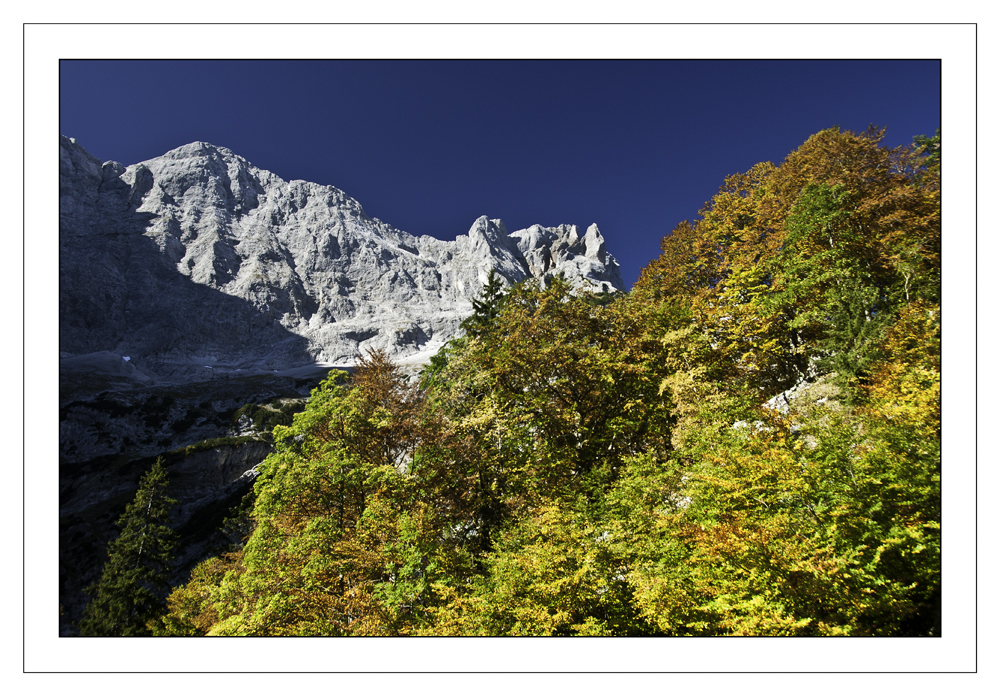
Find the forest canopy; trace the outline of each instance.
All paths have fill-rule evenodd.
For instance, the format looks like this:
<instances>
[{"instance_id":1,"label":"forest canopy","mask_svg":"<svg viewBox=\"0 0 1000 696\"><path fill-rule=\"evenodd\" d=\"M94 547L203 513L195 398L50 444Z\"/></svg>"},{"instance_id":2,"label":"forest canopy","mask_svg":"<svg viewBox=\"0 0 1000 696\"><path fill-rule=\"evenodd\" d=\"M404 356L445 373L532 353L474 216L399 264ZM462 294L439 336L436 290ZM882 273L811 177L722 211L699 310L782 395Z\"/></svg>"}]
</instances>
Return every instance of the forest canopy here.
<instances>
[{"instance_id":1,"label":"forest canopy","mask_svg":"<svg viewBox=\"0 0 1000 696\"><path fill-rule=\"evenodd\" d=\"M148 625L157 635L683 635L940 635L940 135L918 138L912 147L885 148L881 129L855 133L834 128L812 136L780 164L762 163L728 178L695 219L677 224L629 294L595 295L576 291L561 277L509 286L492 274L463 329L414 381L378 351L362 356L353 375L326 379L290 425L274 427L276 450L260 467L247 542L228 554L206 560L167 598L167 611Z\"/></svg>"}]
</instances>

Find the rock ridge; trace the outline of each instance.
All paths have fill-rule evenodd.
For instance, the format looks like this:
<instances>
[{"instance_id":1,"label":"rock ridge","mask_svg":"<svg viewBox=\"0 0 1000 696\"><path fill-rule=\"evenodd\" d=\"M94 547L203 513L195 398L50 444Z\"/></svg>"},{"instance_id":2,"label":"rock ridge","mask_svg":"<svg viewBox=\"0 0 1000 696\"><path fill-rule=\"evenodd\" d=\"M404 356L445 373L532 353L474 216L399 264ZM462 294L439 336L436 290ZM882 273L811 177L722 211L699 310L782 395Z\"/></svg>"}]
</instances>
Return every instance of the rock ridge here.
<instances>
[{"instance_id":1,"label":"rock ridge","mask_svg":"<svg viewBox=\"0 0 1000 696\"><path fill-rule=\"evenodd\" d=\"M60 352L65 358L100 352L128 356L137 373L156 380L189 380L211 368L219 375L238 371L282 369L312 363L347 365L367 349L380 348L399 360L427 358L456 333L492 269L509 284L561 274L578 289L625 291L618 266L597 226L532 227L509 233L501 220L482 216L453 241L411 235L366 214L361 204L336 187L281 178L248 162L228 148L197 141L135 165L99 161L71 138L60 137Z\"/></svg>"}]
</instances>

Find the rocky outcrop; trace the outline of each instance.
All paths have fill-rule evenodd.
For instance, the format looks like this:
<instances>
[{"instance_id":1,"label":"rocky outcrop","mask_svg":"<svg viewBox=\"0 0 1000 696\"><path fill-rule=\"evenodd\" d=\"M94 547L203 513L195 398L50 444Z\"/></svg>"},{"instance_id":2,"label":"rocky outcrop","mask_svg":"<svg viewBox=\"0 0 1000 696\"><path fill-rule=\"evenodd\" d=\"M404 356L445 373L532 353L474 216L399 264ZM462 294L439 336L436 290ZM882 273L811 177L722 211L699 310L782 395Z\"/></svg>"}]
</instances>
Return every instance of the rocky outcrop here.
<instances>
[{"instance_id":1,"label":"rocky outcrop","mask_svg":"<svg viewBox=\"0 0 1000 696\"><path fill-rule=\"evenodd\" d=\"M576 286L596 290L625 290L618 268L595 224L583 232L577 226L534 227L509 234L501 221L481 216L467 233L451 241L412 236L367 215L359 203L335 187L282 179L256 167L227 149L198 141L128 168L116 162L102 163L69 138L60 139L60 352L69 358L103 351L129 357L135 373L158 381L202 378L205 370L271 370L312 363L349 364L367 348L381 348L399 360L421 353L428 356L456 333L492 268L509 283L561 274Z\"/></svg>"}]
</instances>

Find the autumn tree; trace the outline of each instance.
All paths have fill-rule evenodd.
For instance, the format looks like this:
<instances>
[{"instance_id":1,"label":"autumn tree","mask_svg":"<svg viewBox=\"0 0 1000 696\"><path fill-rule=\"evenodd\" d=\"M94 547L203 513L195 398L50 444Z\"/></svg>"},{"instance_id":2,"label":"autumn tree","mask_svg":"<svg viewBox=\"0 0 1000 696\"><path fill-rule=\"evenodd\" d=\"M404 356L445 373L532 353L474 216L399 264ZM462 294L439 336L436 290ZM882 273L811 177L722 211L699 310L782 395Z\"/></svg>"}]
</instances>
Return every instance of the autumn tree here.
<instances>
[{"instance_id":1,"label":"autumn tree","mask_svg":"<svg viewBox=\"0 0 1000 696\"><path fill-rule=\"evenodd\" d=\"M305 411L296 415L291 426L275 428L276 451L260 467L253 513L255 528L236 562L212 590L190 585L174 599L180 631L213 613L217 618L206 632L211 635L397 635L410 633L425 622L426 612L438 601L434 586L471 572L462 523L469 515L469 481L453 463L462 446L449 442L449 430L425 409L422 393L382 352L374 351L360 359L348 382L332 376L314 390Z\"/></svg>"},{"instance_id":2,"label":"autumn tree","mask_svg":"<svg viewBox=\"0 0 1000 696\"><path fill-rule=\"evenodd\" d=\"M154 636L204 636L223 618L217 606L219 595L219 586L230 572L238 576L242 571L242 552L238 551L207 559L196 565L186 583L173 589L166 599L166 611L150 625Z\"/></svg>"},{"instance_id":3,"label":"autumn tree","mask_svg":"<svg viewBox=\"0 0 1000 696\"><path fill-rule=\"evenodd\" d=\"M676 226L631 293L613 299L573 287L562 277L507 286L492 272L458 338L447 343L415 383L377 351L360 360L349 381L326 380L287 428L275 428L276 452L260 467L251 538L240 552L199 565L188 584L175 590L161 625L165 634L202 635L937 635L940 631L940 138L918 140L916 148L884 148L880 129L858 134L831 128L812 137L777 166L766 162L727 179L696 220Z\"/></svg>"},{"instance_id":4,"label":"autumn tree","mask_svg":"<svg viewBox=\"0 0 1000 696\"><path fill-rule=\"evenodd\" d=\"M731 395L747 394L748 405L765 399L818 372L837 372L846 386L861 379L872 349L901 306L917 297L934 301L939 285L940 214L939 191L930 157L906 148L881 148L884 130L870 129L861 135L832 128L814 135L777 167L763 162L744 174L730 176L693 224L682 224L663 241L663 254L643 272L633 294L684 308L691 318L691 329L712 346L701 367L704 380L729 386ZM923 178L913 175L918 171L930 173Z\"/></svg>"},{"instance_id":5,"label":"autumn tree","mask_svg":"<svg viewBox=\"0 0 1000 696\"><path fill-rule=\"evenodd\" d=\"M647 301L648 327L655 327L677 370L662 381L681 419L669 458L633 459L609 496L624 510L645 510L620 529L645 529L644 534L621 535L635 551L628 575L639 611L662 632L680 635L934 635L939 629L939 426L936 328L940 240L939 173L933 141L916 150L883 148L879 129L857 134L832 129L813 136L779 166L762 165L728 180L694 224L681 225L663 243L664 254L644 272L633 294ZM824 388L823 403L782 414L761 405L790 386Z\"/></svg>"}]
</instances>

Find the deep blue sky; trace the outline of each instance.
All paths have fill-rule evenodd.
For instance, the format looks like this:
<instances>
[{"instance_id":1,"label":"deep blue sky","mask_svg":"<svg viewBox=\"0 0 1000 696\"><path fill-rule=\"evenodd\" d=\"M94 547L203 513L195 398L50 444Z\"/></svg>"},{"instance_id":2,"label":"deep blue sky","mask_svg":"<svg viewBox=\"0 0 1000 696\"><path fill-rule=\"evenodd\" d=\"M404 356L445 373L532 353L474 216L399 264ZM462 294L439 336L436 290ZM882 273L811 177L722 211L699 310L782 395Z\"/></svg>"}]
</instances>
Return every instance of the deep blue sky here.
<instances>
[{"instance_id":1,"label":"deep blue sky","mask_svg":"<svg viewBox=\"0 0 1000 696\"><path fill-rule=\"evenodd\" d=\"M917 135L932 134L940 124L940 62L928 60L785 60L327 61L61 61L60 65L60 130L100 159L133 164L198 139L229 148L255 165L283 177L337 186L362 204L367 213L414 235L429 234L446 240L465 233L480 214L503 219L510 232L533 224L598 223L629 287L659 250L659 240L681 220L692 219L728 176L762 161L779 162L813 133L833 125L860 132L871 123L887 127L887 145L907 144Z\"/></svg>"}]
</instances>

